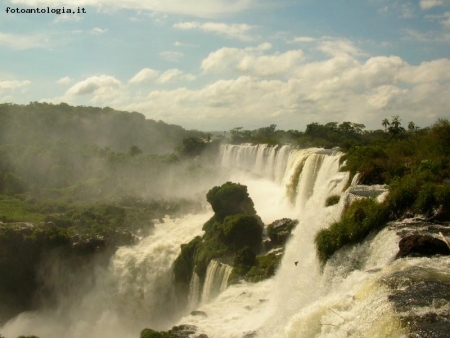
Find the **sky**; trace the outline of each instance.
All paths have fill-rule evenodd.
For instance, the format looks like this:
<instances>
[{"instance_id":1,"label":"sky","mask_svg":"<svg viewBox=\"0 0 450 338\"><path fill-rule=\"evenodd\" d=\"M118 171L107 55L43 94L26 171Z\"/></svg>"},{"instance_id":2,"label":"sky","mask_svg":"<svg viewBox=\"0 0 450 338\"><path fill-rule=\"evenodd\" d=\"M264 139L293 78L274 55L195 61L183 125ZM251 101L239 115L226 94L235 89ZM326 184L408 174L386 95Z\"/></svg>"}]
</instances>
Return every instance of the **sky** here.
<instances>
[{"instance_id":1,"label":"sky","mask_svg":"<svg viewBox=\"0 0 450 338\"><path fill-rule=\"evenodd\" d=\"M253 129L276 124L278 129L304 130L306 124L348 121L365 124L368 129L380 129L382 119L398 115L405 126L410 121L421 127L429 126L441 118L450 118L450 0L145 0L0 0L0 102L24 104L31 102L68 103L72 105L107 107L128 111L137 111L149 118L204 131L228 130L237 127ZM44 13L19 13L36 8Z\"/></svg>"}]
</instances>

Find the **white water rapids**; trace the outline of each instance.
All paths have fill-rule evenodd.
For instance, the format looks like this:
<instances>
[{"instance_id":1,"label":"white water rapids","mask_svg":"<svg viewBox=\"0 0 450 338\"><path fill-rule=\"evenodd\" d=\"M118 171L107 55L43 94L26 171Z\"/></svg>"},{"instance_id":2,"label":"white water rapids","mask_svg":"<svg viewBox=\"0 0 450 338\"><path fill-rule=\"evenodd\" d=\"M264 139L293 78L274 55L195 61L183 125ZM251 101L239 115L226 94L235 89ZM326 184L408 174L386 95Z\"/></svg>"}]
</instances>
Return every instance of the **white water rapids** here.
<instances>
[{"instance_id":1,"label":"white water rapids","mask_svg":"<svg viewBox=\"0 0 450 338\"><path fill-rule=\"evenodd\" d=\"M258 213L266 224L284 217L296 218L300 221L287 245L281 265L273 278L256 284L242 283L225 288L226 283L219 280L228 277L230 270L216 262L208 268L211 280L206 282L207 288L200 291L195 275L191 283L191 305L208 316L196 316L180 313L173 294L171 266L180 250L180 245L202 234L202 225L213 214L190 216L156 225L156 232L133 246L119 248L107 268L91 272L98 274L96 286L90 290L80 290L75 293L77 300L73 305L54 310L24 313L6 323L0 331L7 338L15 338L19 335L33 334L41 338L138 338L141 330L147 327L162 330L177 324L192 324L198 327L198 333L205 333L210 338L240 338L249 333L254 333L256 337L402 337L403 333L385 296L386 291L374 282L396 254L398 239L395 234L386 230L356 246L342 250L329 261L322 274L315 252L314 237L317 232L339 218L345 204L351 197L342 191L348 180L348 173L339 172L341 152L334 150L313 149L297 150L288 146L278 147L243 145L239 146L227 145L221 148L221 164L230 174L229 180L247 185L251 197ZM332 195L341 195L338 205L325 208L325 199ZM381 324L384 330L376 330Z\"/></svg>"}]
</instances>

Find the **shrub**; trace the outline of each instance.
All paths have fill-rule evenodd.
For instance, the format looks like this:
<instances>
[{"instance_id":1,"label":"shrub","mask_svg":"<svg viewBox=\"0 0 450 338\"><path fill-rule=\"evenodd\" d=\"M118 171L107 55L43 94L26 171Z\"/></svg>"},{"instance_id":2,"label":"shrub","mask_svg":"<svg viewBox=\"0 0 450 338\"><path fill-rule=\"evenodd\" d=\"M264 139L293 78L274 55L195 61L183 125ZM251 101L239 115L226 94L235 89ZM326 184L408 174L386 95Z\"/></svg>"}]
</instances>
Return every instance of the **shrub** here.
<instances>
[{"instance_id":1,"label":"shrub","mask_svg":"<svg viewBox=\"0 0 450 338\"><path fill-rule=\"evenodd\" d=\"M145 329L141 332L140 337L141 338L170 338L170 335L166 332L161 332L155 331L151 329Z\"/></svg>"},{"instance_id":2,"label":"shrub","mask_svg":"<svg viewBox=\"0 0 450 338\"><path fill-rule=\"evenodd\" d=\"M338 203L339 203L340 199L340 196L338 195L331 195L333 196L329 196L326 200L325 205L326 207L334 205Z\"/></svg>"},{"instance_id":3,"label":"shrub","mask_svg":"<svg viewBox=\"0 0 450 338\"><path fill-rule=\"evenodd\" d=\"M256 262L256 256L249 246L247 246L238 251L234 259L233 270L229 280L233 281L237 281L238 278L243 276L248 273L248 272Z\"/></svg>"},{"instance_id":4,"label":"shrub","mask_svg":"<svg viewBox=\"0 0 450 338\"><path fill-rule=\"evenodd\" d=\"M315 241L318 257L322 265L339 249L345 245L357 243L366 237L372 231L378 229L386 223L388 219L385 205L377 203L374 199L367 198L356 201L345 210L340 221L332 224L327 229L323 229L316 234Z\"/></svg>"},{"instance_id":5,"label":"shrub","mask_svg":"<svg viewBox=\"0 0 450 338\"><path fill-rule=\"evenodd\" d=\"M253 203L249 196L246 186L237 183L227 182L221 186L217 186L211 189L207 194L207 200L211 205L216 217L219 222L222 222L225 217L230 215L241 214L256 215Z\"/></svg>"},{"instance_id":6,"label":"shrub","mask_svg":"<svg viewBox=\"0 0 450 338\"><path fill-rule=\"evenodd\" d=\"M271 253L264 256L260 256L256 257L256 263L250 270L247 274L246 277L247 280L255 283L266 279L272 277L275 273L281 261L282 254Z\"/></svg>"},{"instance_id":7,"label":"shrub","mask_svg":"<svg viewBox=\"0 0 450 338\"><path fill-rule=\"evenodd\" d=\"M228 216L224 219L223 228L223 232L226 240L230 245L236 249L240 249L245 246L254 247L258 246L261 242L262 238L262 232L263 230L257 217L249 215L237 214L239 215Z\"/></svg>"}]
</instances>

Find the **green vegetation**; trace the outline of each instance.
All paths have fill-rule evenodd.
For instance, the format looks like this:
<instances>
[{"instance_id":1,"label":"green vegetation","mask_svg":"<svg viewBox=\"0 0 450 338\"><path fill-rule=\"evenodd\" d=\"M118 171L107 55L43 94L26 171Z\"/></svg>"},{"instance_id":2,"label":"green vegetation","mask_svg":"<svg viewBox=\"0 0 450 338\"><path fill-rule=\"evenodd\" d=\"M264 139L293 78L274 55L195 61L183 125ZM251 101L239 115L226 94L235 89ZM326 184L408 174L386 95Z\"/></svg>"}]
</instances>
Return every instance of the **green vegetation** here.
<instances>
[{"instance_id":1,"label":"green vegetation","mask_svg":"<svg viewBox=\"0 0 450 338\"><path fill-rule=\"evenodd\" d=\"M253 203L248 194L246 186L230 182L226 183L220 186L213 187L207 194L207 199L211 204L215 213L213 217L204 224L203 229L205 233L202 238L198 237L187 244L181 246L181 252L174 263L175 282L180 298L185 300L189 290L189 285L194 269L200 279L204 280L208 265L212 259L233 257L237 254L248 264L248 260L243 259L242 255L251 255L248 251L259 252L261 245L263 225L254 208Z\"/></svg>"},{"instance_id":2,"label":"green vegetation","mask_svg":"<svg viewBox=\"0 0 450 338\"><path fill-rule=\"evenodd\" d=\"M345 245L354 244L359 242L367 236L371 231L376 230L385 225L388 220L385 206L377 202L373 199L368 198L355 201L344 211L340 221L333 223L326 229L319 231L315 238L316 245L319 259L323 265L332 255L332 254Z\"/></svg>"},{"instance_id":3,"label":"green vegetation","mask_svg":"<svg viewBox=\"0 0 450 338\"><path fill-rule=\"evenodd\" d=\"M256 248L260 245L262 238L262 228L259 219L252 215L240 214L236 215L228 216L224 219L223 226L223 232L226 242L236 250L240 249L246 246Z\"/></svg>"},{"instance_id":4,"label":"green vegetation","mask_svg":"<svg viewBox=\"0 0 450 338\"><path fill-rule=\"evenodd\" d=\"M187 338L191 335L196 332L196 327L192 325L178 325L180 326L175 326L166 332L167 331L157 331L150 329L144 329L141 333L140 338Z\"/></svg>"},{"instance_id":5,"label":"green vegetation","mask_svg":"<svg viewBox=\"0 0 450 338\"><path fill-rule=\"evenodd\" d=\"M237 281L241 276L245 276L249 271L256 263L256 255L250 247L244 247L236 253L236 255L234 259L232 276L229 277L233 281Z\"/></svg>"},{"instance_id":6,"label":"green vegetation","mask_svg":"<svg viewBox=\"0 0 450 338\"><path fill-rule=\"evenodd\" d=\"M383 119L383 124L386 128L386 139L373 140L370 144L351 147L346 156L346 166L343 170L348 170L353 174L360 173L359 182L363 184L388 184L389 194L386 200L381 204L371 199L357 201L345 209L340 221L332 224L328 229L321 230L317 235L315 240L319 258L323 265L336 250L345 245L356 243L363 239L372 231L377 230L384 226L387 221L400 218L409 213L416 214L423 214L438 221L450 221L450 122L446 120L440 120L431 127L419 130L413 123L409 124L408 131L401 127L400 119L395 116L391 122Z\"/></svg>"},{"instance_id":7,"label":"green vegetation","mask_svg":"<svg viewBox=\"0 0 450 338\"><path fill-rule=\"evenodd\" d=\"M327 198L325 204L326 207L334 205L339 203L340 199L340 196L338 195L332 195Z\"/></svg>"},{"instance_id":8,"label":"green vegetation","mask_svg":"<svg viewBox=\"0 0 450 338\"><path fill-rule=\"evenodd\" d=\"M262 281L273 276L281 261L282 255L281 253L271 253L266 255L256 257L256 262L254 266L248 272L245 277L246 280L254 283Z\"/></svg>"},{"instance_id":9,"label":"green vegetation","mask_svg":"<svg viewBox=\"0 0 450 338\"><path fill-rule=\"evenodd\" d=\"M170 335L166 332L161 332L155 331L151 329L144 329L141 333L140 338L170 338Z\"/></svg>"},{"instance_id":10,"label":"green vegetation","mask_svg":"<svg viewBox=\"0 0 450 338\"><path fill-rule=\"evenodd\" d=\"M371 139L374 135L379 136L385 133L380 131L373 134L369 132L364 131L365 125L346 121L339 124L336 122L331 122L324 125L317 123L308 124L304 132L293 130L283 131L285 130L276 130L276 125L272 125L254 130L245 130L241 127L232 129L229 133L229 142L234 144L247 143L264 143L272 145L289 143L303 147L319 147L330 148L339 146L344 149L349 149L351 146L363 143L367 140L369 134Z\"/></svg>"},{"instance_id":11,"label":"green vegetation","mask_svg":"<svg viewBox=\"0 0 450 338\"><path fill-rule=\"evenodd\" d=\"M215 214L215 219L220 222L222 222L226 216L240 214L257 215L252 201L249 197L246 187L235 183L228 182L220 186L216 186L209 191L206 196L208 201L211 205Z\"/></svg>"},{"instance_id":12,"label":"green vegetation","mask_svg":"<svg viewBox=\"0 0 450 338\"><path fill-rule=\"evenodd\" d=\"M109 232L124 229L133 230L149 226L149 220L197 209L198 204L184 199L173 199L177 189L184 181L195 185L214 175L213 170L202 163L189 161L190 157L197 156L208 148L207 135L197 131L187 131L180 127L146 119L142 114L117 111L110 108L72 107L66 104L55 105L35 102L28 105L0 104L0 221L5 223L22 222L43 223L65 228L73 235L103 235Z\"/></svg>"}]
</instances>

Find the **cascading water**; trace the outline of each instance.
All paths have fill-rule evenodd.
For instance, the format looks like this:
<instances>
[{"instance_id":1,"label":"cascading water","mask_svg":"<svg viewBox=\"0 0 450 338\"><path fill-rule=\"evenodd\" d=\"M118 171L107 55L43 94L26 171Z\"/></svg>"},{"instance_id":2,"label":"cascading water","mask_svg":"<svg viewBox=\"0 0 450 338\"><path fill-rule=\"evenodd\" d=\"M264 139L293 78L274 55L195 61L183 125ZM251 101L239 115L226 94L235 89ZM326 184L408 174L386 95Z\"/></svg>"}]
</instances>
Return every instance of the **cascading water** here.
<instances>
[{"instance_id":1,"label":"cascading water","mask_svg":"<svg viewBox=\"0 0 450 338\"><path fill-rule=\"evenodd\" d=\"M294 217L300 221L287 245L281 265L274 278L256 284L246 283L231 286L214 301L199 308L209 315L206 319L190 316L183 318L180 322L196 325L210 337L243 337L245 333L260 337L339 337L362 336L359 331L362 327L372 333L371 337L389 337L388 331L378 334L374 328L383 320L394 337L400 337L402 331L395 319L388 326L386 322L394 318L390 306L380 289L374 292L376 271L390 262L395 254L398 238L391 232L385 231L357 246L344 250L331 259L322 273L315 253L314 238L319 230L338 220L346 203L355 197L343 190L349 180L349 173L339 172L341 152L334 150L312 149L299 150L288 147L277 148L259 145L227 146L221 148L222 165L238 172L231 179L247 185L256 209L266 223L282 217ZM330 195L341 195L338 205L326 207L325 202ZM369 312L379 313L378 322L369 316ZM284 169L283 175L274 175L278 167ZM262 176L257 179L245 172ZM279 183L277 189L271 182ZM361 317L362 309L367 309ZM267 159L264 164L261 158Z\"/></svg>"},{"instance_id":2,"label":"cascading water","mask_svg":"<svg viewBox=\"0 0 450 338\"><path fill-rule=\"evenodd\" d=\"M232 271L232 267L226 264L219 262L213 259L209 264L207 269L205 281L203 289L202 298L202 302L208 302L215 298L218 294L222 292L227 288L228 284L228 280L230 276Z\"/></svg>"}]
</instances>

